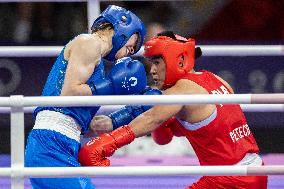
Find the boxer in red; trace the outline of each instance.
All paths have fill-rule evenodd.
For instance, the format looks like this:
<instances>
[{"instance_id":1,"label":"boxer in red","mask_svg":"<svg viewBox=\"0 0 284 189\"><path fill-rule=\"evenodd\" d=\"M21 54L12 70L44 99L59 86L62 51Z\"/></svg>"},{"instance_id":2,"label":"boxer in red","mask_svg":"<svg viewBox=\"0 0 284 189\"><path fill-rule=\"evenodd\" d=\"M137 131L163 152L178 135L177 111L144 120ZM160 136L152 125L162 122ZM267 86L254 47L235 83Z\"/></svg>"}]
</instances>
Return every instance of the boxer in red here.
<instances>
[{"instance_id":1,"label":"boxer in red","mask_svg":"<svg viewBox=\"0 0 284 189\"><path fill-rule=\"evenodd\" d=\"M262 158L258 155L259 149L254 138L252 133L249 128L245 117L239 105L235 104L197 104L193 105L171 105L155 106L138 116L127 125L120 127L109 133L103 134L93 139L82 147L79 156L79 161L84 165L98 165L112 155L116 149L130 143L137 137L143 136L151 133L155 141L159 144L165 144L171 141L173 135L184 136L189 140L199 160L201 166L218 165L234 165L259 166L263 164ZM201 56L201 52L200 48L196 48L194 39L188 39L178 36L171 32L165 32L158 36L153 38L145 43L145 57L150 59L152 66L150 72L158 89L164 90L163 95L170 95L210 94L214 95L235 93L229 84L221 78L211 72L204 70L198 72L194 70L194 64L195 58ZM222 188L226 189L230 188L243 189L263 189L267 188L267 176L204 176L199 180L187 188L194 189L208 188L211 189Z\"/></svg>"}]
</instances>

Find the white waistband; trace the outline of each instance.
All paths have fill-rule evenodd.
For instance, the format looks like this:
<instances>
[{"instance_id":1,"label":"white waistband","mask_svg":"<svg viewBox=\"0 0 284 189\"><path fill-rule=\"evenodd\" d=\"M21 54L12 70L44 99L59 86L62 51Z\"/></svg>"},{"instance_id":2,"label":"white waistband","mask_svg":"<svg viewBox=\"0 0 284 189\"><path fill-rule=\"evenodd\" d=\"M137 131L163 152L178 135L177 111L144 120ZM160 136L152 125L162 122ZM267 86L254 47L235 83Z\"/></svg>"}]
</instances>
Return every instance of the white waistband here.
<instances>
[{"instance_id":1,"label":"white waistband","mask_svg":"<svg viewBox=\"0 0 284 189\"><path fill-rule=\"evenodd\" d=\"M257 154L255 153L247 153L243 159L234 165L238 165L253 166L261 166L263 162L262 161L261 157Z\"/></svg>"},{"instance_id":2,"label":"white waistband","mask_svg":"<svg viewBox=\"0 0 284 189\"><path fill-rule=\"evenodd\" d=\"M39 112L36 117L35 125L34 125L33 129L46 129L55 131L60 133L79 142L80 142L80 136L81 132L80 127L75 120L71 117L58 112L45 110L40 112Z\"/></svg>"}]
</instances>

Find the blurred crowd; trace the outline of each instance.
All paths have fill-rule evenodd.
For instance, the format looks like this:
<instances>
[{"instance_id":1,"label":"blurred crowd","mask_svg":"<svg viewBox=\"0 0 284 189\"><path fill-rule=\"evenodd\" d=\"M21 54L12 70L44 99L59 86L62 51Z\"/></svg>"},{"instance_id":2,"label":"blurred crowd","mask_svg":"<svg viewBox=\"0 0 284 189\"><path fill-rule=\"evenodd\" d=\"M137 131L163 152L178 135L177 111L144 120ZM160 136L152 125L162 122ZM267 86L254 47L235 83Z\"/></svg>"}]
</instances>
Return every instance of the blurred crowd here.
<instances>
[{"instance_id":1,"label":"blurred crowd","mask_svg":"<svg viewBox=\"0 0 284 189\"><path fill-rule=\"evenodd\" d=\"M86 3L62 3L44 2L42 3L28 2L22 3L0 3L0 43L4 44L19 45L47 45L64 44L68 40L70 40L75 35L82 33L87 32L87 10Z\"/></svg>"},{"instance_id":2,"label":"blurred crowd","mask_svg":"<svg viewBox=\"0 0 284 189\"><path fill-rule=\"evenodd\" d=\"M199 43L228 43L237 44L241 43L246 44L258 43L263 44L278 44L283 43L284 35L284 12L282 9L284 6L284 1L264 0L222 0L218 1L206 0L200 0L196 1L113 1L109 2L103 1L99 4L102 11L108 4L114 4L125 7L131 10L141 17L145 23L148 29L148 38L165 29L172 30L187 37L195 37ZM24 3L0 3L0 45L62 45L74 36L88 31L87 20L87 2L68 2L64 3L56 2L26 2Z\"/></svg>"}]
</instances>

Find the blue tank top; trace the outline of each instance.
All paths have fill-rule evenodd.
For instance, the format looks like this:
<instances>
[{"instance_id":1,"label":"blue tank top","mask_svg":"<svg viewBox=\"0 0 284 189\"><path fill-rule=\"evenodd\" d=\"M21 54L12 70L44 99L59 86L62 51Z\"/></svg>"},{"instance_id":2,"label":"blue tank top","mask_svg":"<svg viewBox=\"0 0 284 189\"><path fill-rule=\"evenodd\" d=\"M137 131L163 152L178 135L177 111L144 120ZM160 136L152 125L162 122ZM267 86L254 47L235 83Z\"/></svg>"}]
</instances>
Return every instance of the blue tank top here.
<instances>
[{"instance_id":1,"label":"blue tank top","mask_svg":"<svg viewBox=\"0 0 284 189\"><path fill-rule=\"evenodd\" d=\"M61 52L59 56L53 66L50 72L42 92L42 96L60 96L64 81L66 71L68 63L69 62L64 59L64 48ZM89 129L89 125L94 115L95 115L99 108L99 106L94 106L96 107L37 107L34 112L34 117L36 117L37 113L43 110L47 110L59 112L72 117L76 120L81 127L82 133L84 133ZM93 73L89 79L90 80L96 80L104 77L104 64L102 59L101 58L100 64L95 68Z\"/></svg>"}]
</instances>

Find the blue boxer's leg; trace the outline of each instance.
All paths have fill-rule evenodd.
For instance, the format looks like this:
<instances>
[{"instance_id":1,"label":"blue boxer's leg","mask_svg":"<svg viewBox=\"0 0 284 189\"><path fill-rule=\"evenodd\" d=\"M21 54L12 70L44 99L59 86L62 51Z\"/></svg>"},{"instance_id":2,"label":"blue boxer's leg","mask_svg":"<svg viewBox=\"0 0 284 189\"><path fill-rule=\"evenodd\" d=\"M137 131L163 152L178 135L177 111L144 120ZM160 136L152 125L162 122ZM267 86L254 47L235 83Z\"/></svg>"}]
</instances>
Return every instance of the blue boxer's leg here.
<instances>
[{"instance_id":1,"label":"blue boxer's leg","mask_svg":"<svg viewBox=\"0 0 284 189\"><path fill-rule=\"evenodd\" d=\"M73 139L71 139L62 134L58 132L49 130L41 129L35 129L31 131L29 136L25 153L25 166L30 167L79 167L80 165L77 160L78 155L78 151L80 147L80 143ZM91 182L90 178L31 178L30 180L32 185L34 189L70 189L70 185L73 189L95 189Z\"/></svg>"}]
</instances>

